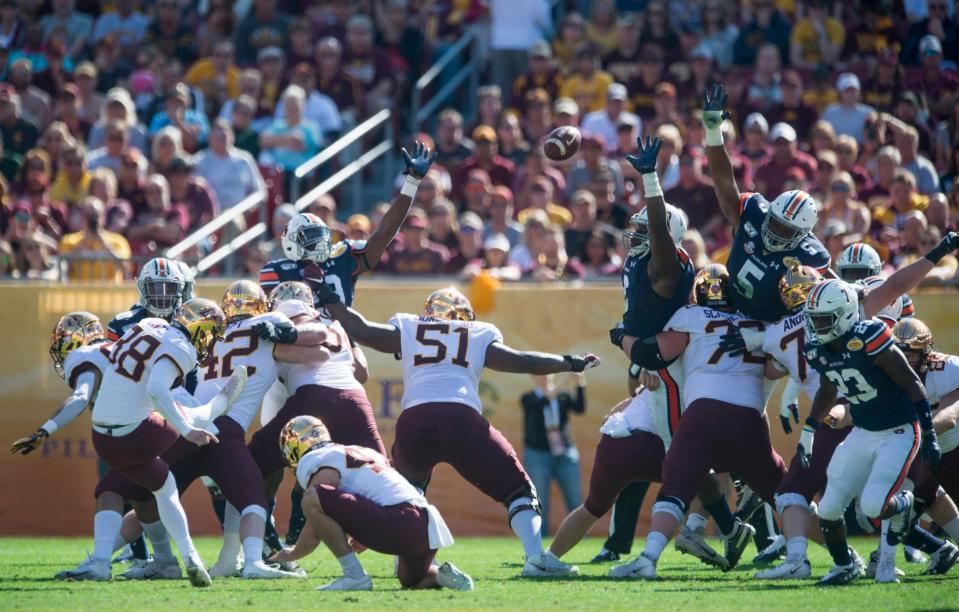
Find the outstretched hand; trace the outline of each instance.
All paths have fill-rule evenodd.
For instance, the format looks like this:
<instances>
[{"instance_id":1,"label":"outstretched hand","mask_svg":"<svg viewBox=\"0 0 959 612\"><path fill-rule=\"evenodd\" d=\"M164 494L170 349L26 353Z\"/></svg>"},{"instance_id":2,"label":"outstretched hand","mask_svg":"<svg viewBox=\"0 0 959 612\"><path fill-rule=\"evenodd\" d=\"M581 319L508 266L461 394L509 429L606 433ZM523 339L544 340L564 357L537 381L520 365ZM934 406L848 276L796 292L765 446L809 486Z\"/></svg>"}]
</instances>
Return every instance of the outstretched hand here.
<instances>
[{"instance_id":1,"label":"outstretched hand","mask_svg":"<svg viewBox=\"0 0 959 612\"><path fill-rule=\"evenodd\" d=\"M417 140L414 144L412 157L404 147L401 150L405 166L405 172L415 178L420 179L425 177L434 161L437 155L436 151L431 152L429 148Z\"/></svg>"},{"instance_id":2,"label":"outstretched hand","mask_svg":"<svg viewBox=\"0 0 959 612\"><path fill-rule=\"evenodd\" d=\"M728 97L723 86L719 84L714 84L712 88L704 92L704 103L702 120L704 125L707 129L718 129L721 125L723 121L732 115L724 109Z\"/></svg>"},{"instance_id":3,"label":"outstretched hand","mask_svg":"<svg viewBox=\"0 0 959 612\"><path fill-rule=\"evenodd\" d=\"M638 155L632 155L630 154L625 156L626 160L641 174L646 174L655 172L656 163L663 140L659 137L653 137L646 135L645 144L642 137L637 137L637 145Z\"/></svg>"}]
</instances>

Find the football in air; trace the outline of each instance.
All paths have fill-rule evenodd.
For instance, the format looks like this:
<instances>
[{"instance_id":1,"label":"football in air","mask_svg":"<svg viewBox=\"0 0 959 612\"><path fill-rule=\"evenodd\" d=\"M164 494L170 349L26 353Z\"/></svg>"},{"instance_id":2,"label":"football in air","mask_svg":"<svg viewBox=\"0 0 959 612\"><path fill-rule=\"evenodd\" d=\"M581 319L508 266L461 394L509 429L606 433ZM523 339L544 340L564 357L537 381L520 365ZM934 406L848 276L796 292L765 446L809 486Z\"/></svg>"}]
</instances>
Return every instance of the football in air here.
<instances>
[{"instance_id":1,"label":"football in air","mask_svg":"<svg viewBox=\"0 0 959 612\"><path fill-rule=\"evenodd\" d=\"M575 155L579 149L581 144L582 138L580 131L575 127L571 126L562 126L555 129L549 133L544 143L544 151L546 156L553 161L566 161Z\"/></svg>"}]
</instances>

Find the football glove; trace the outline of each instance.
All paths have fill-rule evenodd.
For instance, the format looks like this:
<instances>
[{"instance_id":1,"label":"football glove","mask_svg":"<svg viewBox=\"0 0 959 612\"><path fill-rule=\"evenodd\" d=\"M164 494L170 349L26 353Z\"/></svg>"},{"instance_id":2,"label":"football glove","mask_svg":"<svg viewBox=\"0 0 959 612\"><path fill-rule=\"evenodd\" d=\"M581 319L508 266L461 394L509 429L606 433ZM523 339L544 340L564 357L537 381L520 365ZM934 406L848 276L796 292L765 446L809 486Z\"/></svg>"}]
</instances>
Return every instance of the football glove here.
<instances>
[{"instance_id":1,"label":"football glove","mask_svg":"<svg viewBox=\"0 0 959 612\"><path fill-rule=\"evenodd\" d=\"M744 339L740 330L736 325L732 324L728 328L726 332L720 338L719 350L727 354L731 357L736 357L746 353L746 344Z\"/></svg>"},{"instance_id":2,"label":"football glove","mask_svg":"<svg viewBox=\"0 0 959 612\"><path fill-rule=\"evenodd\" d=\"M934 429L923 430L920 451L920 455L923 462L930 470L935 470L940 461L942 452L935 433Z\"/></svg>"},{"instance_id":3,"label":"football glove","mask_svg":"<svg viewBox=\"0 0 959 612\"><path fill-rule=\"evenodd\" d=\"M799 442L797 446L797 455L800 461L800 465L804 470L810 466L811 456L815 432L818 427L818 423L810 417L806 419L806 421L801 433Z\"/></svg>"},{"instance_id":4,"label":"football glove","mask_svg":"<svg viewBox=\"0 0 959 612\"><path fill-rule=\"evenodd\" d=\"M938 264L941 259L951 252L959 248L959 233L950 231L941 239L937 246L930 250L925 256L928 259L934 264Z\"/></svg>"},{"instance_id":5,"label":"football glove","mask_svg":"<svg viewBox=\"0 0 959 612\"><path fill-rule=\"evenodd\" d=\"M286 324L276 324L266 321L257 324L253 326L254 330L261 339L273 342L277 344L295 344L298 337L298 333L294 325Z\"/></svg>"},{"instance_id":6,"label":"football glove","mask_svg":"<svg viewBox=\"0 0 959 612\"><path fill-rule=\"evenodd\" d=\"M626 155L625 158L640 174L647 174L655 172L658 154L662 144L662 139L658 136L654 138L648 135L646 136L645 145L641 136L637 138L638 155Z\"/></svg>"},{"instance_id":7,"label":"football glove","mask_svg":"<svg viewBox=\"0 0 959 612\"><path fill-rule=\"evenodd\" d=\"M414 145L412 157L403 147L401 150L405 166L405 173L410 175L417 179L421 179L426 176L437 155L435 151L431 154L430 149L417 140Z\"/></svg>"},{"instance_id":8,"label":"football glove","mask_svg":"<svg viewBox=\"0 0 959 612\"><path fill-rule=\"evenodd\" d=\"M34 433L28 437L18 439L10 446L10 453L19 453L23 455L27 455L43 445L45 441L49 436L48 432L41 427Z\"/></svg>"},{"instance_id":9,"label":"football glove","mask_svg":"<svg viewBox=\"0 0 959 612\"><path fill-rule=\"evenodd\" d=\"M596 367L600 365L601 361L599 357L593 354L588 353L583 355L564 355L563 357L564 361L570 365L570 371L576 373L584 372L584 370Z\"/></svg>"},{"instance_id":10,"label":"football glove","mask_svg":"<svg viewBox=\"0 0 959 612\"><path fill-rule=\"evenodd\" d=\"M327 283L323 282L318 284L313 289L317 300L323 304L329 304L338 303L342 301L340 297L333 288L332 286Z\"/></svg>"},{"instance_id":11,"label":"football glove","mask_svg":"<svg viewBox=\"0 0 959 612\"><path fill-rule=\"evenodd\" d=\"M727 96L722 85L716 84L709 90L704 91L704 106L702 116L703 125L708 129L718 129L721 125L723 121L731 116L729 112L724 110Z\"/></svg>"}]
</instances>

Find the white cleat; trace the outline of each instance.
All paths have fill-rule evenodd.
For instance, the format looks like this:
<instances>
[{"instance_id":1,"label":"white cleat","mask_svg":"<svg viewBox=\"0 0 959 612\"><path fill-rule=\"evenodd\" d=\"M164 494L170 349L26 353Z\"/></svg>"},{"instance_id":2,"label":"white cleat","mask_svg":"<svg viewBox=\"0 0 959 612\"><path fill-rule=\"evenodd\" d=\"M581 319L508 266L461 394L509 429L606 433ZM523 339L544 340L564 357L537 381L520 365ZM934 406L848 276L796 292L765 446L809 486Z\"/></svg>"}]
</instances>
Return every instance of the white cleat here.
<instances>
[{"instance_id":1,"label":"white cleat","mask_svg":"<svg viewBox=\"0 0 959 612\"><path fill-rule=\"evenodd\" d=\"M272 567L263 562L261 559L252 563L246 563L242 569L242 578L247 579L298 579L305 578L305 574L301 574L282 570L277 567Z\"/></svg>"},{"instance_id":2,"label":"white cleat","mask_svg":"<svg viewBox=\"0 0 959 612\"><path fill-rule=\"evenodd\" d=\"M864 577L867 573L867 566L861 555L856 550L848 547L850 557L859 577Z\"/></svg>"},{"instance_id":3,"label":"white cleat","mask_svg":"<svg viewBox=\"0 0 959 612\"><path fill-rule=\"evenodd\" d=\"M211 577L203 566L192 560L188 560L186 569L188 578L192 586L197 587L209 587L212 583Z\"/></svg>"},{"instance_id":4,"label":"white cleat","mask_svg":"<svg viewBox=\"0 0 959 612\"><path fill-rule=\"evenodd\" d=\"M436 580L441 587L458 591L472 591L475 586L471 577L457 568L451 563L445 562L439 566L437 573Z\"/></svg>"},{"instance_id":5,"label":"white cleat","mask_svg":"<svg viewBox=\"0 0 959 612\"><path fill-rule=\"evenodd\" d=\"M182 579L182 571L176 559L166 560L162 561L154 559L148 562L138 562L131 568L119 576L129 580Z\"/></svg>"},{"instance_id":6,"label":"white cleat","mask_svg":"<svg viewBox=\"0 0 959 612\"><path fill-rule=\"evenodd\" d=\"M782 558L786 547L785 538L782 534L778 534L766 548L761 551L754 557L752 561L754 565L769 565Z\"/></svg>"},{"instance_id":7,"label":"white cleat","mask_svg":"<svg viewBox=\"0 0 959 612\"><path fill-rule=\"evenodd\" d=\"M897 569L895 563L896 547L883 548L880 553L875 574L875 582L880 583L899 583L900 581L897 575Z\"/></svg>"},{"instance_id":8,"label":"white cleat","mask_svg":"<svg viewBox=\"0 0 959 612\"><path fill-rule=\"evenodd\" d=\"M554 577L575 575L579 573L578 567L563 562L549 551L545 551L526 560L521 575L525 577Z\"/></svg>"},{"instance_id":9,"label":"white cleat","mask_svg":"<svg viewBox=\"0 0 959 612\"><path fill-rule=\"evenodd\" d=\"M811 577L811 565L807 558L792 561L788 560L777 566L758 572L755 576L756 579L765 580L792 580L807 579Z\"/></svg>"},{"instance_id":10,"label":"white cleat","mask_svg":"<svg viewBox=\"0 0 959 612\"><path fill-rule=\"evenodd\" d=\"M727 560L706 543L704 536L701 532L691 530L684 525L681 530L675 542L675 549L684 554L689 554L699 559L705 564L717 567L723 570L727 568L728 564Z\"/></svg>"},{"instance_id":11,"label":"white cleat","mask_svg":"<svg viewBox=\"0 0 959 612\"><path fill-rule=\"evenodd\" d=\"M342 576L331 583L317 587L316 590L323 591L368 591L372 590L372 581L369 575L365 575L361 578L355 578L347 576Z\"/></svg>"},{"instance_id":12,"label":"white cleat","mask_svg":"<svg viewBox=\"0 0 959 612\"><path fill-rule=\"evenodd\" d=\"M628 563L610 568L608 574L610 578L625 579L657 579L656 564L642 553Z\"/></svg>"},{"instance_id":13,"label":"white cleat","mask_svg":"<svg viewBox=\"0 0 959 612\"><path fill-rule=\"evenodd\" d=\"M243 569L242 555L238 555L232 560L220 558L209 571L210 576L213 578L240 577Z\"/></svg>"},{"instance_id":14,"label":"white cleat","mask_svg":"<svg viewBox=\"0 0 959 612\"><path fill-rule=\"evenodd\" d=\"M55 577L57 580L74 581L108 581L112 580L112 569L110 561L95 561L88 558L78 565L76 568L58 573Z\"/></svg>"},{"instance_id":15,"label":"white cleat","mask_svg":"<svg viewBox=\"0 0 959 612\"><path fill-rule=\"evenodd\" d=\"M211 421L228 411L231 406L238 400L244 388L247 381L247 371L246 366L236 366L231 376L213 399L211 405Z\"/></svg>"},{"instance_id":16,"label":"white cleat","mask_svg":"<svg viewBox=\"0 0 959 612\"><path fill-rule=\"evenodd\" d=\"M877 575L880 558L880 552L878 549L870 553L869 561L868 565L863 565L861 576L875 579ZM896 566L895 572L898 577L901 577L905 576L905 572L897 567ZM862 559L857 554L853 561L857 563L857 557L859 563L863 563Z\"/></svg>"}]
</instances>

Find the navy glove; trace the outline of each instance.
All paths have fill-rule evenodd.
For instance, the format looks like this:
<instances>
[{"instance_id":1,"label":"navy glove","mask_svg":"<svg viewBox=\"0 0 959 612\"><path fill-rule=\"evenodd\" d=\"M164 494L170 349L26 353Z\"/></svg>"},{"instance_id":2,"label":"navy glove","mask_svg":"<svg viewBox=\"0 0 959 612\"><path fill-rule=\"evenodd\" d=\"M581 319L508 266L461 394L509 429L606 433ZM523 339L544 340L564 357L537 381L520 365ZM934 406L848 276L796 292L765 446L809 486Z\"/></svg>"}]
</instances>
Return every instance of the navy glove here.
<instances>
[{"instance_id":1,"label":"navy glove","mask_svg":"<svg viewBox=\"0 0 959 612\"><path fill-rule=\"evenodd\" d=\"M418 179L425 177L436 157L436 152L431 153L429 148L417 140L414 145L412 157L403 147L401 150L405 165L405 173L410 175Z\"/></svg>"},{"instance_id":2,"label":"navy glove","mask_svg":"<svg viewBox=\"0 0 959 612\"><path fill-rule=\"evenodd\" d=\"M815 432L819 425L814 419L808 417L802 430L797 448L797 456L799 457L801 469L809 469Z\"/></svg>"},{"instance_id":3,"label":"navy glove","mask_svg":"<svg viewBox=\"0 0 959 612\"><path fill-rule=\"evenodd\" d=\"M934 471L939 463L942 453L934 429L923 430L920 451L921 460L926 464L929 469Z\"/></svg>"},{"instance_id":4,"label":"navy glove","mask_svg":"<svg viewBox=\"0 0 959 612\"><path fill-rule=\"evenodd\" d=\"M198 368L195 368L187 374L183 383L183 388L192 395L194 394L198 385ZM215 361L215 356L211 355L210 359Z\"/></svg>"},{"instance_id":5,"label":"navy glove","mask_svg":"<svg viewBox=\"0 0 959 612\"><path fill-rule=\"evenodd\" d=\"M645 145L641 136L637 139L638 155L626 155L625 158L640 174L646 174L655 172L657 158L662 144L662 139L658 137L646 136Z\"/></svg>"},{"instance_id":6,"label":"navy glove","mask_svg":"<svg viewBox=\"0 0 959 612\"><path fill-rule=\"evenodd\" d=\"M726 332L720 338L719 350L725 353L728 353L730 357L734 357L746 354L746 345L743 337L739 329L736 325L730 325Z\"/></svg>"},{"instance_id":7,"label":"navy glove","mask_svg":"<svg viewBox=\"0 0 959 612\"><path fill-rule=\"evenodd\" d=\"M266 321L254 325L254 330L261 339L273 342L277 344L293 344L297 341L298 333L294 325L276 324Z\"/></svg>"},{"instance_id":8,"label":"navy glove","mask_svg":"<svg viewBox=\"0 0 959 612\"><path fill-rule=\"evenodd\" d=\"M781 409L780 416L781 423L785 433L790 434L792 430L789 415L791 414L793 420L797 425L799 422L799 406L795 403L790 403L785 408L785 412Z\"/></svg>"},{"instance_id":9,"label":"navy glove","mask_svg":"<svg viewBox=\"0 0 959 612\"><path fill-rule=\"evenodd\" d=\"M937 246L928 252L925 256L928 259L934 264L938 264L941 259L951 252L959 248L959 233L950 231L941 239Z\"/></svg>"},{"instance_id":10,"label":"navy glove","mask_svg":"<svg viewBox=\"0 0 959 612\"><path fill-rule=\"evenodd\" d=\"M716 84L709 90L704 91L704 102L702 122L707 129L715 129L720 127L723 121L732 115L724 109L727 99L727 95L722 85Z\"/></svg>"},{"instance_id":11,"label":"navy glove","mask_svg":"<svg viewBox=\"0 0 959 612\"><path fill-rule=\"evenodd\" d=\"M609 334L611 343L621 349L622 347L624 337L627 335L625 328L621 326L617 326L609 330Z\"/></svg>"},{"instance_id":12,"label":"navy glove","mask_svg":"<svg viewBox=\"0 0 959 612\"><path fill-rule=\"evenodd\" d=\"M337 303L343 301L330 284L323 282L317 284L317 286L313 288L317 301L322 304L328 304Z\"/></svg>"}]
</instances>

